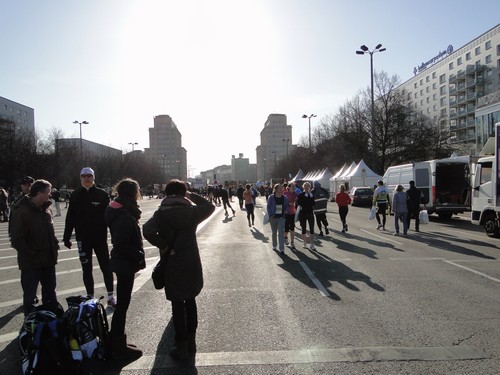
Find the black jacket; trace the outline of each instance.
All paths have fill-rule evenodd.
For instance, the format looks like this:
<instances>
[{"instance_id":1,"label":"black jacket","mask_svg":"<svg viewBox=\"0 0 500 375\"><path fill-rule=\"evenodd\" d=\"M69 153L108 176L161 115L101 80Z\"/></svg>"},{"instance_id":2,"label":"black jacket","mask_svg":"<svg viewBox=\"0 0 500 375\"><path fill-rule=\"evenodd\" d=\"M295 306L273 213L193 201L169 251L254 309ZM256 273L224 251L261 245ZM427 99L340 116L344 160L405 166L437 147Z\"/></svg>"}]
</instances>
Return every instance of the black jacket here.
<instances>
[{"instance_id":1,"label":"black jacket","mask_svg":"<svg viewBox=\"0 0 500 375\"><path fill-rule=\"evenodd\" d=\"M112 201L106 209L105 214L106 223L110 230L111 238L113 247L111 251L110 266L111 271L118 273L135 273L141 269L145 269L145 256L141 232L138 221L127 208L127 206L116 201Z\"/></svg>"},{"instance_id":2,"label":"black jacket","mask_svg":"<svg viewBox=\"0 0 500 375\"><path fill-rule=\"evenodd\" d=\"M143 235L149 242L163 251L171 244L172 249L168 258L165 276L165 291L167 299L177 301L194 298L201 292L203 285L202 267L196 235L197 226L214 212L215 206L199 195L192 193L190 197L191 201L183 197L170 196L165 198L156 212L143 226Z\"/></svg>"},{"instance_id":3,"label":"black jacket","mask_svg":"<svg viewBox=\"0 0 500 375\"><path fill-rule=\"evenodd\" d=\"M407 193L408 198L407 202L408 210L411 211L415 211L419 210L421 202L422 204L423 202L424 196L422 192L420 190L413 186L408 189L406 193Z\"/></svg>"},{"instance_id":4,"label":"black jacket","mask_svg":"<svg viewBox=\"0 0 500 375\"><path fill-rule=\"evenodd\" d=\"M63 240L69 241L74 228L77 241L107 241L107 228L104 215L107 207L110 201L109 195L103 189L93 186L88 190L82 187L74 191L71 196L66 218Z\"/></svg>"},{"instance_id":5,"label":"black jacket","mask_svg":"<svg viewBox=\"0 0 500 375\"><path fill-rule=\"evenodd\" d=\"M52 216L49 208L50 202L43 207L39 207L33 203L28 194L19 200L13 208L11 223L11 237L12 246L17 250L17 254L19 269L23 270L47 267L57 264L58 251L59 247L57 238L55 236Z\"/></svg>"}]
</instances>

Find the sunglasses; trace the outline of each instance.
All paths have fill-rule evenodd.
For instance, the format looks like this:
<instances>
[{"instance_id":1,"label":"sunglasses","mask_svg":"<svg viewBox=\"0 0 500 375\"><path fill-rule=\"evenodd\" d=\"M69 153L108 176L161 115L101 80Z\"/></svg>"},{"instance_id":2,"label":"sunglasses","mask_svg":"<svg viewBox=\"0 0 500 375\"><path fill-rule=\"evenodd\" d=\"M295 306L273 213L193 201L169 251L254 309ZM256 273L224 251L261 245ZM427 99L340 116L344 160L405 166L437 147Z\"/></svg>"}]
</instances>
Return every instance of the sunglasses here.
<instances>
[{"instance_id":1,"label":"sunglasses","mask_svg":"<svg viewBox=\"0 0 500 375\"><path fill-rule=\"evenodd\" d=\"M88 178L90 178L94 176L91 174L82 174L81 177Z\"/></svg>"}]
</instances>

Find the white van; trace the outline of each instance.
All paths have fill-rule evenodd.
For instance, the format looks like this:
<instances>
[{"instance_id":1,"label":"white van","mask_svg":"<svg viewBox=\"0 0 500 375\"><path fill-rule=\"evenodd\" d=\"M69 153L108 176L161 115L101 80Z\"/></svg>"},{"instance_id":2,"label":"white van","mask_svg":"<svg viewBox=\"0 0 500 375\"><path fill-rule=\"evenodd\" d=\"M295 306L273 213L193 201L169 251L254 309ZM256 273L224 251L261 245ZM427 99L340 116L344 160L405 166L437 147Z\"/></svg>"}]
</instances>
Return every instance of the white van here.
<instances>
[{"instance_id":1,"label":"white van","mask_svg":"<svg viewBox=\"0 0 500 375\"><path fill-rule=\"evenodd\" d=\"M467 212L471 211L471 156L461 156L413 163L390 167L386 171L382 179L389 191L392 200L392 194L398 184L402 185L406 191L409 187L409 181L414 180L417 188L422 191L428 214L437 213L440 218L447 219L451 218L453 214Z\"/></svg>"}]
</instances>

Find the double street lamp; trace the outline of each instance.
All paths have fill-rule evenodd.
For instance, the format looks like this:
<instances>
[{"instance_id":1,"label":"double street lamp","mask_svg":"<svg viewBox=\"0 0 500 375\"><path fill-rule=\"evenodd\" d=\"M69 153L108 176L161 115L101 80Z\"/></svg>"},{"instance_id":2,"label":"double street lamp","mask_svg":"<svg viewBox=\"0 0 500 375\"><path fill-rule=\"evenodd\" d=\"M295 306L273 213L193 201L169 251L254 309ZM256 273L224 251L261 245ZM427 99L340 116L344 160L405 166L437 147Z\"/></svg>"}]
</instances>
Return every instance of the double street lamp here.
<instances>
[{"instance_id":1,"label":"double street lamp","mask_svg":"<svg viewBox=\"0 0 500 375\"><path fill-rule=\"evenodd\" d=\"M311 149L311 118L313 117L317 117L317 115L313 114L312 114L309 116L308 117L305 113L303 116L302 114L302 118L308 118L309 128L309 149Z\"/></svg>"},{"instance_id":2,"label":"double street lamp","mask_svg":"<svg viewBox=\"0 0 500 375\"><path fill-rule=\"evenodd\" d=\"M83 151L82 134L82 124L88 124L90 123L86 121L80 122L75 120L73 123L75 124L79 124L80 130L80 154L81 164L83 161Z\"/></svg>"},{"instance_id":3,"label":"double street lamp","mask_svg":"<svg viewBox=\"0 0 500 375\"><path fill-rule=\"evenodd\" d=\"M134 146L139 144L137 143L139 142L129 142L128 144L132 146L132 153L134 153Z\"/></svg>"},{"instance_id":4,"label":"double street lamp","mask_svg":"<svg viewBox=\"0 0 500 375\"><path fill-rule=\"evenodd\" d=\"M372 151L375 152L375 124L374 117L375 113L374 108L374 90L373 59L373 54L377 52L382 52L386 50L386 48L382 48L382 44L378 44L374 49L370 51L366 45L362 45L358 51L355 53L359 55L370 54L370 66L371 88L371 127L372 147Z\"/></svg>"}]
</instances>

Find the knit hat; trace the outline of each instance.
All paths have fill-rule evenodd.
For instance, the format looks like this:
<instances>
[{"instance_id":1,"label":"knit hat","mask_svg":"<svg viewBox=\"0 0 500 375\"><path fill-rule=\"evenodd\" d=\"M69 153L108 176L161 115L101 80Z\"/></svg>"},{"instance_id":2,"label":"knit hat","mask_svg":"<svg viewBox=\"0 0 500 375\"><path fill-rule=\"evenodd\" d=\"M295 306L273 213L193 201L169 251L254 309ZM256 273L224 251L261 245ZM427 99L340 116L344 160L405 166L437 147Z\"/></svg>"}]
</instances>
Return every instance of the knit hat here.
<instances>
[{"instance_id":1,"label":"knit hat","mask_svg":"<svg viewBox=\"0 0 500 375\"><path fill-rule=\"evenodd\" d=\"M21 184L23 185L27 184L31 184L35 181L32 177L28 176L26 176L21 180Z\"/></svg>"}]
</instances>

